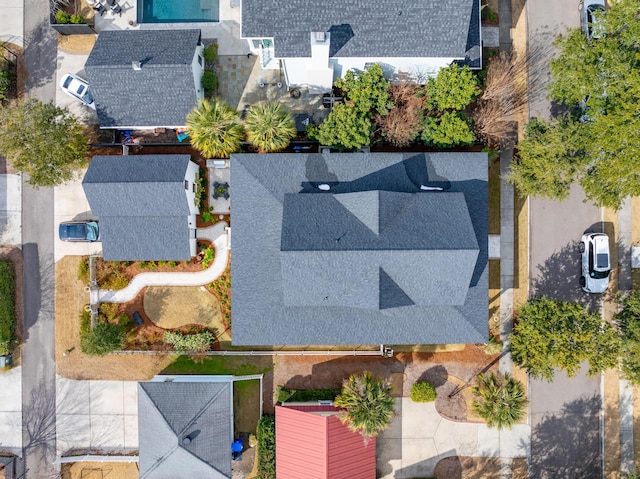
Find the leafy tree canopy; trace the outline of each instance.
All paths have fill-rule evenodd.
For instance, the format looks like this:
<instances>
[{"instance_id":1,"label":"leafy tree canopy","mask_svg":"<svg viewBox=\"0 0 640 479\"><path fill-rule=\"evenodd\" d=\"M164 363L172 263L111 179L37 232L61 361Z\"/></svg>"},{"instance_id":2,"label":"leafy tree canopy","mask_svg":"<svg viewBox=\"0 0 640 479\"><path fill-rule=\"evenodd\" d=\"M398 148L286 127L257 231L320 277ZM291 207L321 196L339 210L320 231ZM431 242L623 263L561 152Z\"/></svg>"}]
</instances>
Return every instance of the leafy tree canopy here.
<instances>
[{"instance_id":1,"label":"leafy tree canopy","mask_svg":"<svg viewBox=\"0 0 640 479\"><path fill-rule=\"evenodd\" d=\"M427 144L437 147L446 148L458 145L472 144L475 138L472 129L470 119L460 112L446 112L439 118L430 116L425 118L422 124L423 128L421 139Z\"/></svg>"},{"instance_id":2,"label":"leafy tree canopy","mask_svg":"<svg viewBox=\"0 0 640 479\"><path fill-rule=\"evenodd\" d=\"M622 304L623 309L614 316L620 327L622 347L621 348L622 372L627 379L636 385L640 385L640 290L634 290L628 297L624 299Z\"/></svg>"},{"instance_id":3,"label":"leafy tree canopy","mask_svg":"<svg viewBox=\"0 0 640 479\"><path fill-rule=\"evenodd\" d=\"M535 163L540 155L526 151L539 146L526 137L519 147L522 163L531 162L527 169L531 179L538 175L541 179L540 188L529 188L528 193L557 198L566 197L571 180L580 182L588 198L598 205L617 209L626 195L640 195L640 121L640 29L639 0L615 2L602 18L603 36L589 41L581 30L574 29L558 37L555 45L560 53L551 63L552 81L549 86L550 97L557 102L573 108L579 117L586 113L581 122L569 127L577 141L569 148L559 143L551 143L555 147L549 155L558 160L554 163L563 177L554 188L549 188L541 164ZM551 129L567 130L567 123L576 119L549 123ZM585 111L577 106L584 100ZM565 134L560 132L551 136Z\"/></svg>"},{"instance_id":4,"label":"leafy tree canopy","mask_svg":"<svg viewBox=\"0 0 640 479\"><path fill-rule=\"evenodd\" d=\"M462 110L473 101L474 98L480 94L480 89L478 85L476 76L472 73L468 66L460 67L456 64L453 64L440 69L436 77L429 78L426 87L427 98L426 103L427 108L432 109L446 110L450 109L457 110Z\"/></svg>"},{"instance_id":5,"label":"leafy tree canopy","mask_svg":"<svg viewBox=\"0 0 640 479\"><path fill-rule=\"evenodd\" d=\"M552 381L555 368L564 369L569 377L575 376L584 360L589 363L588 375L596 375L606 369L617 365L619 346L618 334L609 323L603 323L597 313L587 311L584 305L580 303L549 300L544 296L533 299L521 307L511 340L511 347L514 362L526 369L530 376Z\"/></svg>"},{"instance_id":6,"label":"leafy tree canopy","mask_svg":"<svg viewBox=\"0 0 640 479\"><path fill-rule=\"evenodd\" d=\"M354 105L345 103L336 105L326 120L317 128L311 128L307 130L309 137L318 141L322 144L335 147L339 149L356 150L370 144L373 125L369 117L361 112Z\"/></svg>"},{"instance_id":7,"label":"leafy tree canopy","mask_svg":"<svg viewBox=\"0 0 640 479\"><path fill-rule=\"evenodd\" d=\"M35 187L48 187L55 186L74 179L78 170L86 166L88 162L89 150L85 127L67 109L57 107L52 103L43 103L35 99L31 99L24 101L16 102L0 108L0 152L7 157L15 169L29 175L28 183Z\"/></svg>"},{"instance_id":8,"label":"leafy tree canopy","mask_svg":"<svg viewBox=\"0 0 640 479\"><path fill-rule=\"evenodd\" d=\"M383 70L380 65L376 63L366 70L358 73L351 70L346 73L345 77L337 80L335 86L341 89L346 99L354 104L357 110L370 116L375 112L381 115L385 115L394 106L389 97L389 82L384 76Z\"/></svg>"},{"instance_id":9,"label":"leafy tree canopy","mask_svg":"<svg viewBox=\"0 0 640 479\"><path fill-rule=\"evenodd\" d=\"M352 375L344 382L342 392L334 401L335 406L345 409L345 414L340 418L352 431L361 433L365 438L373 437L388 427L395 413L395 402L391 394L391 387L382 380L375 377L369 371L359 375Z\"/></svg>"}]
</instances>

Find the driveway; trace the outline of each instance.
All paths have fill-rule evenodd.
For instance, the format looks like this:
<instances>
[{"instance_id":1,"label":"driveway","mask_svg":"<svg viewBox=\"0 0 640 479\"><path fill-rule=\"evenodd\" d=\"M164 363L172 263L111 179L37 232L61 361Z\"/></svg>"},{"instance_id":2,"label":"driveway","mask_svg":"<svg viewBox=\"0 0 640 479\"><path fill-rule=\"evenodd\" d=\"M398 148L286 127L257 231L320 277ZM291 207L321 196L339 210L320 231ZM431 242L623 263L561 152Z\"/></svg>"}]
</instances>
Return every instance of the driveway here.
<instances>
[{"instance_id":1,"label":"driveway","mask_svg":"<svg viewBox=\"0 0 640 479\"><path fill-rule=\"evenodd\" d=\"M409 398L399 398L396 402L396 416L390 427L377 437L377 463L378 477L382 479L408 479L418 477L432 477L437 463L443 458L453 456L496 457L505 458L526 458L529 454L529 441L530 429L528 425L515 425L512 430L502 430L490 429L484 424L455 422L442 418L435 409L435 403L415 403Z\"/></svg>"},{"instance_id":2,"label":"driveway","mask_svg":"<svg viewBox=\"0 0 640 479\"><path fill-rule=\"evenodd\" d=\"M0 371L0 450L22 456L22 371L20 365L4 371Z\"/></svg>"},{"instance_id":3,"label":"driveway","mask_svg":"<svg viewBox=\"0 0 640 479\"><path fill-rule=\"evenodd\" d=\"M138 414L137 381L83 381L66 379L58 376L56 380L57 393L56 410L56 419L57 455L61 456L72 450L83 449L90 449L120 454L138 449Z\"/></svg>"},{"instance_id":4,"label":"driveway","mask_svg":"<svg viewBox=\"0 0 640 479\"><path fill-rule=\"evenodd\" d=\"M55 187L54 192L54 203L55 207L53 235L55 239L55 260L56 262L66 255L81 255L100 254L102 250L101 242L86 243L78 242L77 243L60 241L57 230L60 222L74 220L93 219L87 198L82 187L81 179L77 180L61 186ZM84 176L84 170L79 175Z\"/></svg>"}]
</instances>

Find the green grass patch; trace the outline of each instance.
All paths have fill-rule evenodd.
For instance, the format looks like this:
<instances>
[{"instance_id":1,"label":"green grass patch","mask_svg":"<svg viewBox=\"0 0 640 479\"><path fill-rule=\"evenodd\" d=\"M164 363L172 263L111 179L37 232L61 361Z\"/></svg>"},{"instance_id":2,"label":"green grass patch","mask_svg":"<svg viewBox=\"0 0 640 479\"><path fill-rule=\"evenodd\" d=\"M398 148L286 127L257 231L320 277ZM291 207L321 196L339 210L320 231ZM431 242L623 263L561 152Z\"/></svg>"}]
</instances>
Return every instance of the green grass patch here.
<instances>
[{"instance_id":1,"label":"green grass patch","mask_svg":"<svg viewBox=\"0 0 640 479\"><path fill-rule=\"evenodd\" d=\"M276 479L276 465L275 420L274 416L266 415L260 419L257 431L258 448L257 455L258 462L257 473L258 479Z\"/></svg>"},{"instance_id":2,"label":"green grass patch","mask_svg":"<svg viewBox=\"0 0 640 479\"><path fill-rule=\"evenodd\" d=\"M161 374L174 375L186 374L203 375L234 375L238 376L265 373L273 370L272 358L268 356L216 356L192 358L188 356L176 356L176 360L164 370Z\"/></svg>"},{"instance_id":3,"label":"green grass patch","mask_svg":"<svg viewBox=\"0 0 640 479\"><path fill-rule=\"evenodd\" d=\"M257 427L260 417L260 380L246 380L244 381L234 381L233 387L234 391L233 399L234 403L234 428L236 432L244 432L252 434L256 434Z\"/></svg>"},{"instance_id":4,"label":"green grass patch","mask_svg":"<svg viewBox=\"0 0 640 479\"><path fill-rule=\"evenodd\" d=\"M488 153L489 168L488 173L488 233L494 235L500 234L500 166L499 151L488 149L482 150Z\"/></svg>"}]
</instances>

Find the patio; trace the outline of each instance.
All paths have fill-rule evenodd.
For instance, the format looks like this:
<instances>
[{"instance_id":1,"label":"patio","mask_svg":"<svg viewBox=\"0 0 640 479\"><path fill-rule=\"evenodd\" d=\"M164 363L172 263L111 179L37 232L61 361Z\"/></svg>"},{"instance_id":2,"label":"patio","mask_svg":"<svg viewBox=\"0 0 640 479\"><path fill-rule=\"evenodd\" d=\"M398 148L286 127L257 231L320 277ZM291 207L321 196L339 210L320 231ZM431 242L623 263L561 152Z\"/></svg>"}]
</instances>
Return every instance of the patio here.
<instances>
[{"instance_id":1,"label":"patio","mask_svg":"<svg viewBox=\"0 0 640 479\"><path fill-rule=\"evenodd\" d=\"M230 189L229 185L230 179L230 170L227 163L225 162L223 167L215 167L212 163L208 161L209 183L209 205L213 208L212 213L221 215L230 213Z\"/></svg>"}]
</instances>

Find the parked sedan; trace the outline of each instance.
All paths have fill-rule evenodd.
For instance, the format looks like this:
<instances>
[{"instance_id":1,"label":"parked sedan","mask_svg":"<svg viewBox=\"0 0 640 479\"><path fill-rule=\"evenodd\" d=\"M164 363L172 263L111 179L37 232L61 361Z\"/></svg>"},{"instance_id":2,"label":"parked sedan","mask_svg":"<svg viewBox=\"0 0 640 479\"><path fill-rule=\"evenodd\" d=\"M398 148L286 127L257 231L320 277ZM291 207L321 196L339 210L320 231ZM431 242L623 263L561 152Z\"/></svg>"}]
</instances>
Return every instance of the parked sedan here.
<instances>
[{"instance_id":1,"label":"parked sedan","mask_svg":"<svg viewBox=\"0 0 640 479\"><path fill-rule=\"evenodd\" d=\"M98 222L89 220L85 221L72 221L59 223L59 237L61 241L78 242L93 242L99 240L99 229Z\"/></svg>"},{"instance_id":2,"label":"parked sedan","mask_svg":"<svg viewBox=\"0 0 640 479\"><path fill-rule=\"evenodd\" d=\"M96 108L93 97L89 89L89 85L86 81L72 74L68 73L63 76L60 82L60 87L64 92L80 101L89 107L95 110Z\"/></svg>"},{"instance_id":3,"label":"parked sedan","mask_svg":"<svg viewBox=\"0 0 640 479\"><path fill-rule=\"evenodd\" d=\"M585 0L584 2L582 24L583 22L583 29L585 32L588 40L600 38L603 34L602 17L606 13L604 2L604 0Z\"/></svg>"},{"instance_id":4,"label":"parked sedan","mask_svg":"<svg viewBox=\"0 0 640 479\"><path fill-rule=\"evenodd\" d=\"M591 233L583 235L579 246L582 257L582 274L580 279L580 283L584 291L592 293L604 293L608 287L610 270L611 268L610 261L610 256L609 239L607 235L602 233Z\"/></svg>"}]
</instances>

